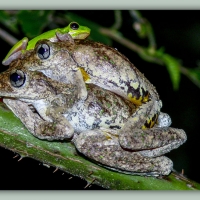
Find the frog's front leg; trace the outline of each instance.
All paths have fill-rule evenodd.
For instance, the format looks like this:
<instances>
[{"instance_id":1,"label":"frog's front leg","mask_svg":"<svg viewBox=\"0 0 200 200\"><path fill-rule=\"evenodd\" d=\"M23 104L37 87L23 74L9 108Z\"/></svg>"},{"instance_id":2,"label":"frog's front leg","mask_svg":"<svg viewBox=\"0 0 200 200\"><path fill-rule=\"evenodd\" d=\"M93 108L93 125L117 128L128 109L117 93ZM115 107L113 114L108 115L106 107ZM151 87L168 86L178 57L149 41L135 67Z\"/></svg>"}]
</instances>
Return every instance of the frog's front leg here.
<instances>
[{"instance_id":1,"label":"frog's front leg","mask_svg":"<svg viewBox=\"0 0 200 200\"><path fill-rule=\"evenodd\" d=\"M27 103L17 100L8 99L4 99L4 102L22 122L31 133L36 137L41 139L54 140L58 140L62 139L71 138L74 132L73 128L65 118L61 115L55 113L50 115L48 116L50 116L54 115L53 120L49 121L48 118L45 121L37 112L33 112L32 110Z\"/></svg>"},{"instance_id":2,"label":"frog's front leg","mask_svg":"<svg viewBox=\"0 0 200 200\"><path fill-rule=\"evenodd\" d=\"M42 123L38 126L36 130L39 134L43 135L45 139L52 140L59 140L72 138L72 137L74 133L74 129L68 121L61 113L66 111L66 108L65 108L61 106L56 109L53 108L55 107L51 107L47 109L46 114L52 121L51 123L46 121Z\"/></svg>"},{"instance_id":3,"label":"frog's front leg","mask_svg":"<svg viewBox=\"0 0 200 200\"><path fill-rule=\"evenodd\" d=\"M89 158L108 168L112 168L114 170L126 173L151 176L168 175L172 169L173 164L171 160L166 157L162 156L154 158L145 157L138 152L133 152L124 150L120 145L118 141L118 137L108 130L94 129L96 130L91 130L83 132L79 135L73 140L76 147L78 151L82 153Z\"/></svg>"},{"instance_id":4,"label":"frog's front leg","mask_svg":"<svg viewBox=\"0 0 200 200\"><path fill-rule=\"evenodd\" d=\"M44 121L38 114L33 112L27 103L17 100L12 99L8 99L4 98L3 101L12 111L21 121L32 134L37 137L37 135L35 133L35 126L38 124L43 122Z\"/></svg>"}]
</instances>

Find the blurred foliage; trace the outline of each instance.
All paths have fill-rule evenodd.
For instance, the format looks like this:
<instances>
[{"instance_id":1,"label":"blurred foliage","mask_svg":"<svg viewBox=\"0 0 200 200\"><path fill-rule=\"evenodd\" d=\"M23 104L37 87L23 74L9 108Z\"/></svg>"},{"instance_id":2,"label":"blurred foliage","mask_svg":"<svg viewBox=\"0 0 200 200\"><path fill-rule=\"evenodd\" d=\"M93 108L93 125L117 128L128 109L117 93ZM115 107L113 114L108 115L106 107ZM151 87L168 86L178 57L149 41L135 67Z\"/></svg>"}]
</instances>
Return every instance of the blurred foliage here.
<instances>
[{"instance_id":1,"label":"blurred foliage","mask_svg":"<svg viewBox=\"0 0 200 200\"><path fill-rule=\"evenodd\" d=\"M137 33L138 37L144 40L148 40L148 45L144 46L134 43L134 37L133 41L129 40L123 36L123 32L119 30L123 23L123 19L120 11L113 11L114 20L115 20L113 25L109 28L103 27L99 24L95 22L78 15L77 15L70 11L50 11L46 10L40 11L31 11L23 10L19 11L0 11L0 23L6 27L10 34L18 34L20 40L23 36L27 36L30 39L46 31L54 28L67 26L70 21L75 21L82 25L87 26L92 30L90 37L91 40L98 41L108 45L112 45L112 41L116 41L135 52L146 61L156 63L165 66L169 73L174 90L177 90L179 86L181 75L181 73L188 77L193 83L200 87L200 68L190 69L181 65L180 60L166 53L165 52L163 47L157 49L156 45L156 41L154 35L153 28L148 20L143 17L138 11L129 11L129 20L132 21L132 30Z\"/></svg>"},{"instance_id":2,"label":"blurred foliage","mask_svg":"<svg viewBox=\"0 0 200 200\"><path fill-rule=\"evenodd\" d=\"M42 32L47 25L49 23L50 23L52 15L53 15L53 11L29 11L25 10L23 11L19 11L17 14L17 20L22 28L22 30L24 33L24 35L30 38L32 38L42 33ZM34 23L31 23L32 22Z\"/></svg>"}]
</instances>

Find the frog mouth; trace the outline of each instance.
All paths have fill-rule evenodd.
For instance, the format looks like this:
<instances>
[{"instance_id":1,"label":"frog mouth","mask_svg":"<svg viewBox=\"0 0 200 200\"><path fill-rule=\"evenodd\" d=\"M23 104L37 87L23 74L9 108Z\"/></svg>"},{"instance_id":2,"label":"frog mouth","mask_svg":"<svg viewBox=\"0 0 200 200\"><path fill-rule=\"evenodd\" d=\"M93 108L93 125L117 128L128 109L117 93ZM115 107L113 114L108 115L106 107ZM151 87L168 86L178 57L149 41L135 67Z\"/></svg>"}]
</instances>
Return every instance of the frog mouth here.
<instances>
[{"instance_id":1,"label":"frog mouth","mask_svg":"<svg viewBox=\"0 0 200 200\"><path fill-rule=\"evenodd\" d=\"M7 104L5 103L4 103L3 99L9 99L21 101L26 104L27 104L30 109L33 113L37 113L39 116L39 114L35 108L31 103L23 101L24 100L17 99L13 97L0 97L0 103L1 103L5 105ZM8 107L10 106L5 106ZM11 108L10 110L12 110Z\"/></svg>"}]
</instances>

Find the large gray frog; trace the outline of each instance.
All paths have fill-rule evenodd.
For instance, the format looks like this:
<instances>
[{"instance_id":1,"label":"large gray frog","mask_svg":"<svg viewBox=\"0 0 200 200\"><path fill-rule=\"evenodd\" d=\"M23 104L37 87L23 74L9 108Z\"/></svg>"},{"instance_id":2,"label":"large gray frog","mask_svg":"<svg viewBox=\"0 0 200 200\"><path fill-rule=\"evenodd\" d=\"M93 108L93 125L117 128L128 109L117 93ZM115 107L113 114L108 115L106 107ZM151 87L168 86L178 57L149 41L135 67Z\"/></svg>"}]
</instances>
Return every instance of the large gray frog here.
<instances>
[{"instance_id":1,"label":"large gray frog","mask_svg":"<svg viewBox=\"0 0 200 200\"><path fill-rule=\"evenodd\" d=\"M168 174L172 167L172 162L164 157L157 157L179 146L186 140L186 136L183 130L168 128L170 119L166 114L160 113L160 109L162 104L155 89L143 75L122 55L118 51L99 43L84 41L67 41L54 43L43 40L38 43L34 51L27 52L22 58L11 63L11 69L22 69L28 73L32 71L40 71L51 79L47 82L59 82L60 86L56 85L57 91L51 98L51 106L46 102L45 98L33 102L32 100L24 97L26 91L21 92L17 97L21 101L11 100L4 100L5 102L28 128L29 122L34 128L32 119L26 124L25 119L31 119L30 109L28 117L20 116L16 110L24 100L30 103L35 107L39 114L45 121L35 128L29 129L36 137L47 139L58 139L69 138L73 136L73 128L76 127L74 132L81 133L74 142L79 151L83 153L87 156L105 165L127 171L149 175ZM79 109L88 98L88 91L84 82L89 84L94 84L111 91L129 100L136 107L134 111L121 126L117 123L114 125L109 124L105 118L102 118L107 127L100 125L101 129L94 130L94 125L87 126L92 122L84 116L89 116L91 115L81 115L82 111L78 112ZM68 102L66 102L65 93L62 89L66 87L70 83L78 87L74 90L78 93L74 107L77 110L70 113L68 109ZM0 91L1 96L7 96L14 97L10 89L8 93L4 92L2 87ZM99 111L97 105L86 109L95 112ZM23 104L21 111L28 107ZM50 130L50 135L42 134ZM120 111L116 108L115 115ZM69 116L76 116L72 120ZM3 76L11 76L9 71L8 74ZM39 90L35 90L34 93L39 93ZM15 72L15 78L19 76ZM22 89L20 85L17 90ZM121 148L130 149L126 151ZM23 73L18 77L23 77ZM82 127L77 128L77 124ZM8 82L11 79L7 78ZM51 131L54 127L54 132ZM105 131L102 127L106 128Z\"/></svg>"},{"instance_id":2,"label":"large gray frog","mask_svg":"<svg viewBox=\"0 0 200 200\"><path fill-rule=\"evenodd\" d=\"M161 155L178 146L183 143L186 137L183 130L175 129L168 127L161 129L156 127L153 131L150 129L137 131L131 130L133 134L132 141L136 151L128 151L122 148L119 142L119 134L123 134L119 130L124 127L128 119L137 109L133 103L107 90L101 88L92 84L86 84L87 98L84 100L78 98L77 85L62 83L51 79L40 72L33 72L23 67L27 58L22 59L24 60L14 62L12 67L0 74L0 95L4 97L4 101L7 105L24 124L32 134L39 138L51 140L56 139L72 139L77 149L90 158L105 166L125 173L129 173L152 176L165 175L169 174L172 169L172 163L170 159ZM37 112L30 108L30 105L34 107Z\"/></svg>"},{"instance_id":3,"label":"large gray frog","mask_svg":"<svg viewBox=\"0 0 200 200\"><path fill-rule=\"evenodd\" d=\"M84 100L87 96L87 91L85 87L85 83L98 85L100 87L113 92L129 100L138 107L137 111L130 117L126 125L126 126L142 129L153 127L156 122L158 127L168 127L171 123L170 117L166 114L160 113L162 103L155 88L133 64L124 56L114 49L100 43L84 40L73 40L69 34L67 41L65 37L57 35L58 39L60 36L60 42L53 43L47 40L42 40L36 45L35 49L24 66L32 71L40 71L52 79L60 82L76 84L79 86L79 98ZM64 37L64 41L62 41Z\"/></svg>"}]
</instances>

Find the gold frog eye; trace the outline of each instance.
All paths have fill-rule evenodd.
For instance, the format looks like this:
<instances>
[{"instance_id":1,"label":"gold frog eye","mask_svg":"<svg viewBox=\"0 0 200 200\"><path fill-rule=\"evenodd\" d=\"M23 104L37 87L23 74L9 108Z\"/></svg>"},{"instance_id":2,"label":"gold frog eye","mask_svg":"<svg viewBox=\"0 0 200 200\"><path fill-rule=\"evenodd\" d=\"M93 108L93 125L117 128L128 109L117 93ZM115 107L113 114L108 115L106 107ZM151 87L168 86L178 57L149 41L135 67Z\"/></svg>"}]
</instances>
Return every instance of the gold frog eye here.
<instances>
[{"instance_id":1,"label":"gold frog eye","mask_svg":"<svg viewBox=\"0 0 200 200\"><path fill-rule=\"evenodd\" d=\"M73 23L70 23L70 28L74 30L80 29L79 28L79 24L75 22L71 22Z\"/></svg>"},{"instance_id":2,"label":"gold frog eye","mask_svg":"<svg viewBox=\"0 0 200 200\"><path fill-rule=\"evenodd\" d=\"M26 80L26 77L23 71L19 70L16 70L15 72L10 75L10 81L12 86L15 87L19 87L23 86Z\"/></svg>"},{"instance_id":3,"label":"gold frog eye","mask_svg":"<svg viewBox=\"0 0 200 200\"><path fill-rule=\"evenodd\" d=\"M47 59L50 55L50 49L49 45L48 45L44 43L39 45L38 44L37 53L39 58L42 59Z\"/></svg>"}]
</instances>

